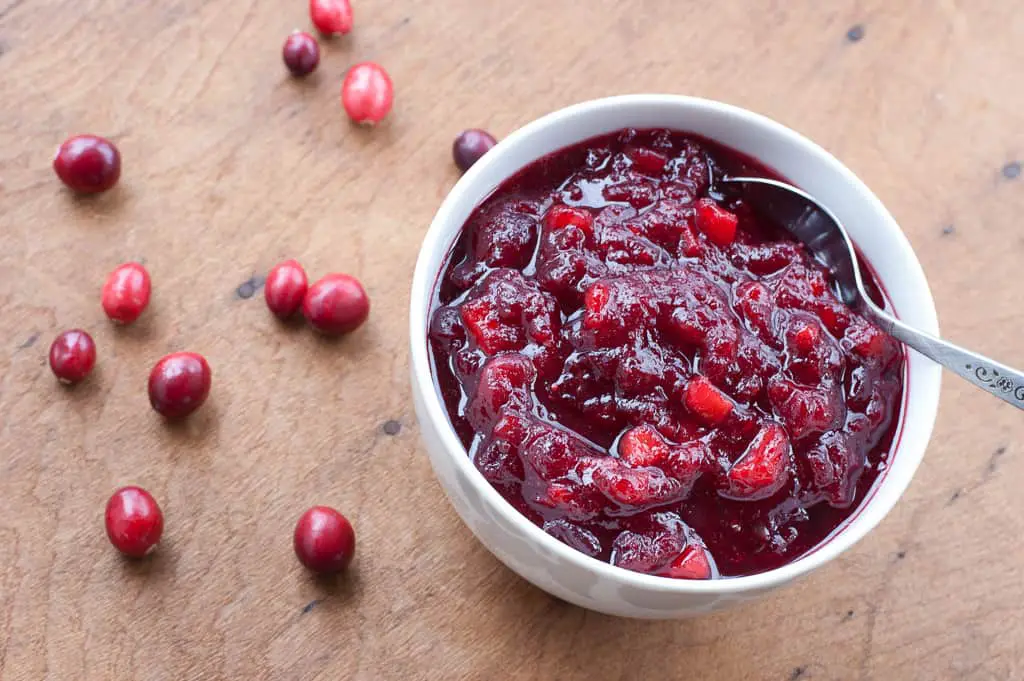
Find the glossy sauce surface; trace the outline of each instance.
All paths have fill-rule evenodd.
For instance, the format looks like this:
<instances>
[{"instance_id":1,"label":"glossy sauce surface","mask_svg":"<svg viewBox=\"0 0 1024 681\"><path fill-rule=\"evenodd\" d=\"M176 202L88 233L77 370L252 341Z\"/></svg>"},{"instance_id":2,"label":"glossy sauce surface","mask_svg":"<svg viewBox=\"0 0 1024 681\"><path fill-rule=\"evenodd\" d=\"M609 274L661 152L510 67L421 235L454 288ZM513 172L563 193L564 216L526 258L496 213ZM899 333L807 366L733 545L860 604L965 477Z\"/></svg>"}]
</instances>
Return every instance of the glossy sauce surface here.
<instances>
[{"instance_id":1,"label":"glossy sauce surface","mask_svg":"<svg viewBox=\"0 0 1024 681\"><path fill-rule=\"evenodd\" d=\"M902 347L836 298L826 272L803 248L750 209L740 197L724 198L715 181L729 173L776 176L752 160L708 141L681 132L627 130L567 148L530 165L506 182L470 216L440 275L429 335L437 382L453 424L478 469L513 506L552 535L580 551L628 569L671 577L696 579L753 574L788 563L820 543L852 514L884 466L899 418L903 388Z\"/></svg>"}]
</instances>

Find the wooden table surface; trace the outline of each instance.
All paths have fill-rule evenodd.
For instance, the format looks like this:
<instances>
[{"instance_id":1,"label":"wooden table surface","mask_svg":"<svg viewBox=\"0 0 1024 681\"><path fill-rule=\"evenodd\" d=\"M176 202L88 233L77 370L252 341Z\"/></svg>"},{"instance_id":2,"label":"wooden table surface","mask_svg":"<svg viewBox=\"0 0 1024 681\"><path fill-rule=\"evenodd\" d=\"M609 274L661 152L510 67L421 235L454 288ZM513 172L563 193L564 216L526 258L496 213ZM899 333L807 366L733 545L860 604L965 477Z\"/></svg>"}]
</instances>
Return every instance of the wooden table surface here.
<instances>
[{"instance_id":1,"label":"wooden table surface","mask_svg":"<svg viewBox=\"0 0 1024 681\"><path fill-rule=\"evenodd\" d=\"M0 672L1 679L458 679L993 680L1024 679L1024 494L1024 420L1015 410L948 376L935 435L915 482L886 522L848 554L796 586L734 611L684 622L639 622L593 614L555 600L511 574L477 543L448 505L419 444L407 381L406 311L411 272L421 236L457 174L450 160L450 141L462 127L485 127L500 136L550 110L585 99L624 92L679 92L721 99L765 113L821 142L864 178L901 222L930 278L946 337L1021 366L1018 274L1024 247L1024 79L1021 68L1024 14L1005 0L717 0L404 0L357 0L354 34L326 45L318 74L303 83L286 78L279 51L288 31L309 25L304 0L0 0ZM371 322L337 344L272 322L258 292L260 276L285 256L300 259L313 275L342 270L361 277L374 300ZM291 531L298 515L314 502L334 505L350 515L360 537L352 574L331 586L311 581L291 554ZM184 427L169 428L149 409L144 384L153 361L174 349L203 352L214 369L211 401ZM102 508L114 488L131 482L150 488L166 512L165 541L153 559L132 565L118 558L103 534ZM50 170L53 150L69 133L109 135L125 157L122 181L108 196L75 201ZM346 67L367 58L387 66L398 89L392 118L375 131L353 128L344 118L337 93ZM98 290L109 269L126 259L143 259L154 278L154 302L136 326L115 329L102 317ZM92 331L100 348L97 372L76 390L60 389L45 363L54 334L75 325Z\"/></svg>"}]
</instances>

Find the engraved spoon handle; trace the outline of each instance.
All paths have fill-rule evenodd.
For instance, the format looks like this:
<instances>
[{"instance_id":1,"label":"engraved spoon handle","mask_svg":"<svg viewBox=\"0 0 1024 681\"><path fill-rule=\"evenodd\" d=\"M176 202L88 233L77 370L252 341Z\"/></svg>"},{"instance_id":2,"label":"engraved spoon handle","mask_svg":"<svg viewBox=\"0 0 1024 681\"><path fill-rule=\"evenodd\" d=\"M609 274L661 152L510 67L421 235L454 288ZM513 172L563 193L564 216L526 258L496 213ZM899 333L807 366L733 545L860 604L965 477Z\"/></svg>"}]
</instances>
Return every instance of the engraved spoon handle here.
<instances>
[{"instance_id":1,"label":"engraved spoon handle","mask_svg":"<svg viewBox=\"0 0 1024 681\"><path fill-rule=\"evenodd\" d=\"M952 371L976 386L1020 409L1024 409L1024 373L979 354L915 329L893 318L872 305L866 305L867 312L873 316L875 322L892 336L923 355Z\"/></svg>"}]
</instances>

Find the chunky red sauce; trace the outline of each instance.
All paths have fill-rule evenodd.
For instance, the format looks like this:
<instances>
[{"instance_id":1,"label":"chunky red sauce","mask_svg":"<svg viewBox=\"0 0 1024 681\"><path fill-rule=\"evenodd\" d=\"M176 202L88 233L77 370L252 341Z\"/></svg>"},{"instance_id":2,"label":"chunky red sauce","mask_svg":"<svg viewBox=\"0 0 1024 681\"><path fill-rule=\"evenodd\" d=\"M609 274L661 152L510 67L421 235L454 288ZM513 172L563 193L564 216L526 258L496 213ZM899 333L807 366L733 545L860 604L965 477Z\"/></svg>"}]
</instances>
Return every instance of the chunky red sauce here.
<instances>
[{"instance_id":1,"label":"chunky red sauce","mask_svg":"<svg viewBox=\"0 0 1024 681\"><path fill-rule=\"evenodd\" d=\"M818 545L852 513L885 465L901 406L903 355L900 345L836 298L825 269L810 258L804 248L756 214L740 198L724 199L715 184L726 172L772 176L770 171L734 151L682 132L627 130L570 147L533 163L504 184L470 216L439 280L429 336L438 384L453 424L480 472L518 511L559 540L591 556L631 570L683 579L753 574L781 566Z\"/></svg>"}]
</instances>

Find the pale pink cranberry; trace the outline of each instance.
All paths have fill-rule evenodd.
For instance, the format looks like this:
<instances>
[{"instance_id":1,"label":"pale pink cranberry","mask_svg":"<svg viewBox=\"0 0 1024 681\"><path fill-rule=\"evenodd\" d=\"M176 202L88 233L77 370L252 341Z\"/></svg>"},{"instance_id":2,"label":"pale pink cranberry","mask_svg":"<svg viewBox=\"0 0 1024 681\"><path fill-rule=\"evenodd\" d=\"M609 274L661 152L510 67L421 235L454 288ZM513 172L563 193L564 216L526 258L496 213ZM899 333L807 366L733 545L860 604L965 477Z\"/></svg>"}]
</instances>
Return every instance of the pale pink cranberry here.
<instances>
[{"instance_id":1,"label":"pale pink cranberry","mask_svg":"<svg viewBox=\"0 0 1024 681\"><path fill-rule=\"evenodd\" d=\"M287 38L283 48L283 59L286 66L293 75L297 77L305 76L311 73L317 68L320 58L320 49L316 40L310 33L295 31Z\"/></svg>"},{"instance_id":2,"label":"pale pink cranberry","mask_svg":"<svg viewBox=\"0 0 1024 681\"><path fill-rule=\"evenodd\" d=\"M363 324L369 315L370 302L365 290L358 280L346 274L328 274L310 286L303 301L302 311L304 315L314 329L326 334L343 334L353 331Z\"/></svg>"},{"instance_id":3,"label":"pale pink cranberry","mask_svg":"<svg viewBox=\"0 0 1024 681\"><path fill-rule=\"evenodd\" d=\"M393 84L387 72L377 64L370 61L354 65L348 72L342 86L342 104L347 114L354 122L364 124L375 124L384 119L391 109L393 100Z\"/></svg>"},{"instance_id":4,"label":"pale pink cranberry","mask_svg":"<svg viewBox=\"0 0 1024 681\"><path fill-rule=\"evenodd\" d=\"M130 262L119 266L109 276L102 289L102 305L105 312L111 320L124 324L132 323L141 315L150 300L151 288L150 276L145 268L139 263Z\"/></svg>"},{"instance_id":5,"label":"pale pink cranberry","mask_svg":"<svg viewBox=\"0 0 1024 681\"><path fill-rule=\"evenodd\" d=\"M496 145L497 141L492 135L485 131L478 129L468 129L458 135L453 144L453 158L458 168L464 172L477 162L483 155Z\"/></svg>"},{"instance_id":6,"label":"pale pink cranberry","mask_svg":"<svg viewBox=\"0 0 1024 681\"><path fill-rule=\"evenodd\" d=\"M153 550L161 539L163 528L163 514L154 498L144 489L133 486L117 489L106 505L105 522L108 537L112 544L124 555L135 558L143 557Z\"/></svg>"},{"instance_id":7,"label":"pale pink cranberry","mask_svg":"<svg viewBox=\"0 0 1024 681\"><path fill-rule=\"evenodd\" d=\"M79 329L73 329L61 333L53 342L49 351L49 363L53 372L60 381L66 383L76 383L85 379L93 369L96 358L96 347L94 341L88 333Z\"/></svg>"},{"instance_id":8,"label":"pale pink cranberry","mask_svg":"<svg viewBox=\"0 0 1024 681\"><path fill-rule=\"evenodd\" d=\"M312 22L318 31L325 36L343 35L351 31L353 24L353 14L350 0L310 0L309 9Z\"/></svg>"},{"instance_id":9,"label":"pale pink cranberry","mask_svg":"<svg viewBox=\"0 0 1024 681\"><path fill-rule=\"evenodd\" d=\"M93 135L78 135L68 139L59 147L53 162L55 172L65 185L74 191L84 194L91 194L104 192L110 189L118 182L121 171L121 156L116 146L105 138Z\"/></svg>"},{"instance_id":10,"label":"pale pink cranberry","mask_svg":"<svg viewBox=\"0 0 1024 681\"><path fill-rule=\"evenodd\" d=\"M322 506L315 506L306 511L297 522L294 533L294 548L296 555L302 564L311 571L321 574L333 574L343 571L350 563L355 553L355 534L351 523L339 512L333 508Z\"/></svg>"},{"instance_id":11,"label":"pale pink cranberry","mask_svg":"<svg viewBox=\"0 0 1024 681\"><path fill-rule=\"evenodd\" d=\"M148 392L151 405L155 411L168 418L182 418L192 413L206 401L211 387L212 373L209 365L202 355L190 352L180 352L167 355L157 362L151 371L148 383Z\"/></svg>"},{"instance_id":12,"label":"pale pink cranberry","mask_svg":"<svg viewBox=\"0 0 1024 681\"><path fill-rule=\"evenodd\" d=\"M271 269L266 279L264 290L266 303L274 315L283 320L290 318L298 311L302 304L308 288L307 276L301 265L295 260L287 260L277 265Z\"/></svg>"}]
</instances>

